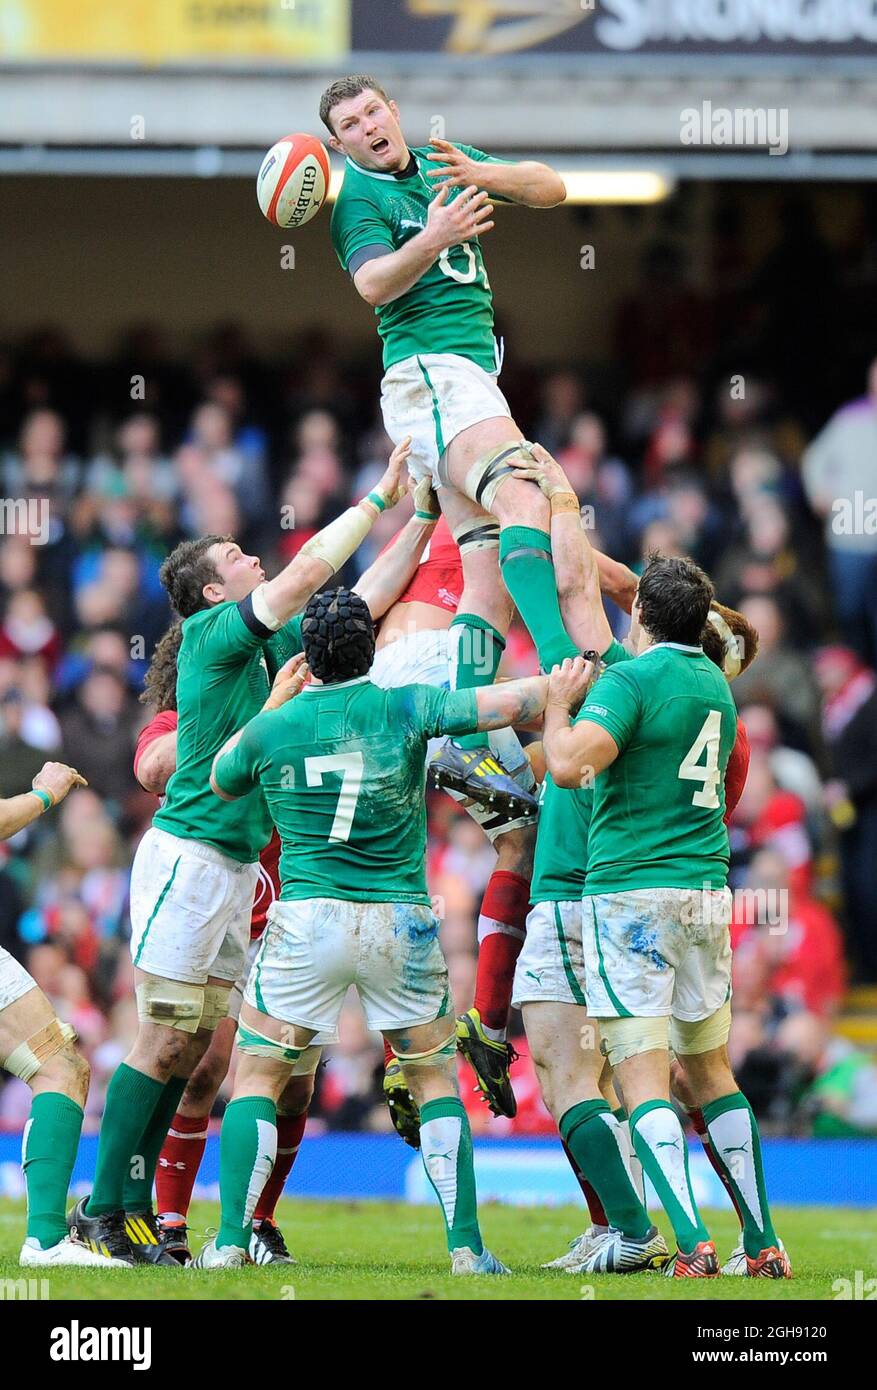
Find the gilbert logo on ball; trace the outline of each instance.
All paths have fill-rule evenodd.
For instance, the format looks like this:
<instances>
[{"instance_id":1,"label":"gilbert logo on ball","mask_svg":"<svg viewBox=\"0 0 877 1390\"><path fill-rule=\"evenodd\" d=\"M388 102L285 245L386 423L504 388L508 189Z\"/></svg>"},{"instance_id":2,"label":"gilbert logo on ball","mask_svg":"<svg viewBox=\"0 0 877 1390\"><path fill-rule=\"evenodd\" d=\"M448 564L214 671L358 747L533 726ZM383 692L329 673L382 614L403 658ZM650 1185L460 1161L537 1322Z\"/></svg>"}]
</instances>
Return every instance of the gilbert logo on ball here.
<instances>
[{"instance_id":1,"label":"gilbert logo on ball","mask_svg":"<svg viewBox=\"0 0 877 1390\"><path fill-rule=\"evenodd\" d=\"M296 133L285 136L273 145L264 158L257 177L257 197L262 212L269 222L284 229L296 229L312 219L323 205L329 188L330 168L328 153L321 141L307 134Z\"/></svg>"}]
</instances>

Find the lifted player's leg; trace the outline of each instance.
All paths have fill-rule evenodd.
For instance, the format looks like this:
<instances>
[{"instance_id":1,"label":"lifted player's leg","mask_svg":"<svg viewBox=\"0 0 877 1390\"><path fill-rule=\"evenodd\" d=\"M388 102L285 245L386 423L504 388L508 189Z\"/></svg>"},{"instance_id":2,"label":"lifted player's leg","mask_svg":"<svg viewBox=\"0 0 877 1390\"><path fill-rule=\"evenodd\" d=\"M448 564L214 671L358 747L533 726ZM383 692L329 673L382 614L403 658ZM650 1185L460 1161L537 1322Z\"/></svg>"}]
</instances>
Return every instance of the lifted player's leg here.
<instances>
[{"instance_id":1,"label":"lifted player's leg","mask_svg":"<svg viewBox=\"0 0 877 1390\"><path fill-rule=\"evenodd\" d=\"M577 651L563 625L551 556L549 504L536 483L518 476L510 460L528 451L522 433L512 419L498 415L469 426L454 437L439 462L438 473L443 486L452 488L495 517L500 527L498 554L499 568L506 587L534 641L542 668L547 671ZM440 494L443 510L453 528L446 500ZM471 611L464 588L463 607Z\"/></svg>"},{"instance_id":2,"label":"lifted player's leg","mask_svg":"<svg viewBox=\"0 0 877 1390\"><path fill-rule=\"evenodd\" d=\"M19 1262L26 1267L77 1266L101 1268L118 1267L121 1262L87 1248L74 1233L68 1233L65 1211L68 1189L78 1147L90 1076L89 1064L74 1050L72 1028L59 1022L47 998L17 961L4 951L0 953L0 1066L29 1084L34 1097L22 1144L22 1162L27 1194L27 1226Z\"/></svg>"},{"instance_id":3,"label":"lifted player's leg","mask_svg":"<svg viewBox=\"0 0 877 1390\"><path fill-rule=\"evenodd\" d=\"M421 1155L426 1173L444 1214L452 1274L462 1275L504 1274L510 1271L484 1247L479 1227L471 1132L456 1080L456 1042L453 1015L444 1015L429 1023L386 1031L385 1036L403 1065L412 1096L419 1106L421 1122Z\"/></svg>"}]
</instances>

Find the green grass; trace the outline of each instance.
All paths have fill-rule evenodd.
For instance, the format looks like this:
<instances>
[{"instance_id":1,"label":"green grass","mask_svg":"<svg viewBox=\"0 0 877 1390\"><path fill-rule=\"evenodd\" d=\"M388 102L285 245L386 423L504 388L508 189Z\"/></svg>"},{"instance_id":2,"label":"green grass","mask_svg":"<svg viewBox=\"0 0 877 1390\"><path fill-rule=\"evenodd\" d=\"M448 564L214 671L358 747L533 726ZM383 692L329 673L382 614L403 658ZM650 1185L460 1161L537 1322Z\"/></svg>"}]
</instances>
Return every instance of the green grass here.
<instances>
[{"instance_id":1,"label":"green grass","mask_svg":"<svg viewBox=\"0 0 877 1390\"><path fill-rule=\"evenodd\" d=\"M582 1208L520 1209L493 1205L483 1208L483 1232L488 1245L516 1271L507 1279L451 1279L438 1210L392 1203L283 1201L277 1215L298 1264L279 1268L263 1267L220 1273L139 1268L102 1273L56 1270L48 1275L51 1299L220 1300L395 1299L678 1300L723 1299L770 1301L833 1298L832 1281L842 1277L852 1280L858 1268L867 1280L875 1275L872 1235L861 1212L846 1208L779 1208L776 1219L796 1269L794 1281L777 1283L729 1277L713 1281L671 1281L655 1275L581 1277L539 1269L540 1263L558 1256L586 1223ZM0 1280L41 1273L20 1270L16 1261L24 1228L23 1202L0 1200ZM732 1213L704 1213L723 1259L737 1240L737 1225ZM196 1250L205 1231L218 1225L218 1209L215 1203L195 1203L190 1217Z\"/></svg>"}]
</instances>

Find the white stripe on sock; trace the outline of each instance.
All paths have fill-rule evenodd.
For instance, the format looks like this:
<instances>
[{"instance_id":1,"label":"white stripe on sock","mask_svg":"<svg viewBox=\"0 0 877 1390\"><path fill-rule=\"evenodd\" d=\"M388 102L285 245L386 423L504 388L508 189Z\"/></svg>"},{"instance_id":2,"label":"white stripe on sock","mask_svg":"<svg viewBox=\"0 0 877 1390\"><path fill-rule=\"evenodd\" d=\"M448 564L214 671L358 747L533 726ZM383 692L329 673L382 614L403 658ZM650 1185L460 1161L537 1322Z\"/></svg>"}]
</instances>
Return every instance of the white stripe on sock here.
<instances>
[{"instance_id":1,"label":"white stripe on sock","mask_svg":"<svg viewBox=\"0 0 877 1390\"><path fill-rule=\"evenodd\" d=\"M716 1153L727 1167L760 1231L764 1231L764 1219L759 1199L754 1159L754 1136L750 1113L747 1108L740 1107L727 1111L713 1119L707 1126L710 1139Z\"/></svg>"},{"instance_id":2,"label":"white stripe on sock","mask_svg":"<svg viewBox=\"0 0 877 1390\"><path fill-rule=\"evenodd\" d=\"M697 1216L694 1209L685 1171L686 1140L679 1121L674 1111L662 1106L646 1113L636 1121L636 1130L648 1146L675 1196L693 1225L697 1225Z\"/></svg>"},{"instance_id":3,"label":"white stripe on sock","mask_svg":"<svg viewBox=\"0 0 877 1390\"><path fill-rule=\"evenodd\" d=\"M264 1119L255 1120L257 1131L257 1148L255 1161L250 1175L244 1212L244 1225L251 1221L260 1196L273 1170L276 1155L277 1141L277 1130L275 1125Z\"/></svg>"},{"instance_id":4,"label":"white stripe on sock","mask_svg":"<svg viewBox=\"0 0 877 1390\"><path fill-rule=\"evenodd\" d=\"M502 922L482 914L478 917L477 937L479 945L488 937L493 934L500 934L512 937L521 941L525 940L526 934L525 930Z\"/></svg>"},{"instance_id":5,"label":"white stripe on sock","mask_svg":"<svg viewBox=\"0 0 877 1390\"><path fill-rule=\"evenodd\" d=\"M448 1226L452 1227L454 1223L457 1195L457 1161L463 1121L457 1117L442 1117L427 1121L421 1127L421 1156L428 1175L438 1194L442 1204Z\"/></svg>"}]
</instances>

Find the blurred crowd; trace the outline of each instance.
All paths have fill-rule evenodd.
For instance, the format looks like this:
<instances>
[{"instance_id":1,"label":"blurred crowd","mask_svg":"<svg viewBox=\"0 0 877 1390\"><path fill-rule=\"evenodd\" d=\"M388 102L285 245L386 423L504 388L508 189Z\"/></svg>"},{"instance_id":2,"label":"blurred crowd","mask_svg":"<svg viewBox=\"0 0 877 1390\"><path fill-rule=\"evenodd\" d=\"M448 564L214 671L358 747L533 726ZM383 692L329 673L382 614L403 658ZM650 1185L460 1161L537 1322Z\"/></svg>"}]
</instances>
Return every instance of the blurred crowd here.
<instances>
[{"instance_id":1,"label":"blurred crowd","mask_svg":"<svg viewBox=\"0 0 877 1390\"><path fill-rule=\"evenodd\" d=\"M215 330L184 365L167 351L157 329L133 327L112 359L87 362L51 327L0 353L0 796L21 793L47 757L73 763L89 780L57 810L0 847L0 943L21 959L80 1038L94 1071L89 1120L98 1120L107 1079L133 1039L136 1020L127 939L128 874L133 850L156 805L132 778L133 742L148 713L137 699L152 649L171 618L157 575L163 557L181 537L231 532L274 573L324 523L374 483L391 448L377 417L374 366L345 361L344 344L313 332L289 361L263 362L238 326ZM692 555L709 571L722 602L742 609L760 634L759 658L733 686L753 751L748 783L730 828L736 944L734 1062L759 1114L780 1132L877 1133L877 1072L873 1054L843 1039L833 1027L850 982L877 983L877 364L842 382L817 422L780 378L757 373L703 377L670 354L649 353L631 303L620 321L636 364L622 391L604 392L572 366L539 374L518 362L502 379L521 426L559 457L581 499L596 544L637 569L651 549ZM477 829L446 797L430 803L429 868L458 1012L472 1003L478 905L495 856ZM348 1006L340 1044L320 1074L316 1122L334 1128L388 1128L380 1097L381 1051L355 1006ZM491 1134L551 1132L522 1040L515 1071L519 1119L490 1123ZM0 1092L0 1126L19 1126L29 1103L20 1082L8 1081ZM503 674L531 673L536 663L527 634L517 627L507 649ZM365 567L400 523L398 512L383 515L345 578ZM472 1098L473 1119L483 1132L486 1111ZM612 626L623 637L628 619L613 609Z\"/></svg>"}]
</instances>

